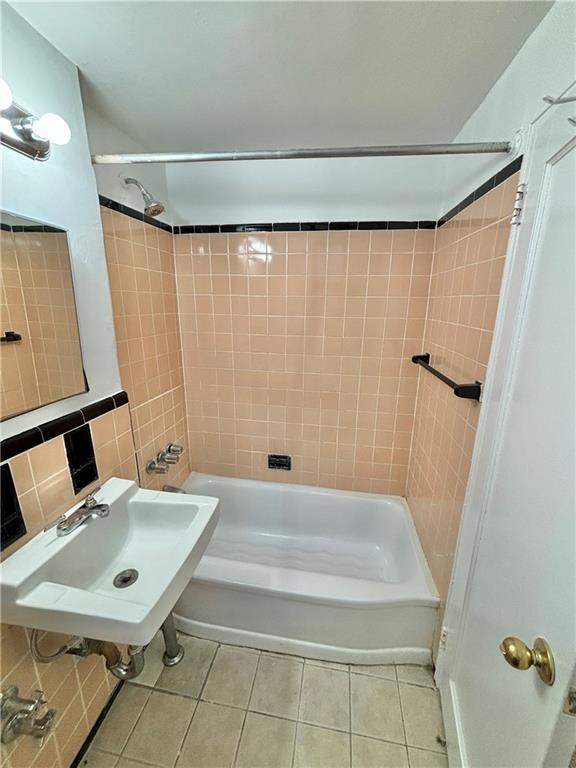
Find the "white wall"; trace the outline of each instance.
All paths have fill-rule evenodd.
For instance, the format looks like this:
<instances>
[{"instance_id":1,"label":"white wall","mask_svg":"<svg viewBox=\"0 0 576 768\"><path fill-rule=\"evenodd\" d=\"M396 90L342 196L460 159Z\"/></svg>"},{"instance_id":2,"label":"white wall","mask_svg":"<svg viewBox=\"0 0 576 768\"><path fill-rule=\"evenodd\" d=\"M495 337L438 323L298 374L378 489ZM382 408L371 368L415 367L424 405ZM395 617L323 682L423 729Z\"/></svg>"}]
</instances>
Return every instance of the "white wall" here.
<instances>
[{"instance_id":1,"label":"white wall","mask_svg":"<svg viewBox=\"0 0 576 768\"><path fill-rule=\"evenodd\" d=\"M434 219L441 194L443 165L441 159L433 157L423 158L365 158L269 161L245 161L217 163L168 165L166 170L169 195L175 223L192 224L358 220Z\"/></svg>"},{"instance_id":2,"label":"white wall","mask_svg":"<svg viewBox=\"0 0 576 768\"><path fill-rule=\"evenodd\" d=\"M513 155L463 156L332 160L217 163L167 166L166 175L174 223L240 223L244 222L406 219L434 219L446 212L511 160ZM512 141L517 131L537 117L545 107L542 98L545 94L559 95L575 78L575 3L559 0L546 15L456 138L454 142Z\"/></svg>"},{"instance_id":3,"label":"white wall","mask_svg":"<svg viewBox=\"0 0 576 768\"><path fill-rule=\"evenodd\" d=\"M526 127L540 115L547 106L541 99L546 95L558 96L572 84L576 75L576 2L558 0L537 27L455 139L456 142L479 141L501 141L512 140L516 131L522 127ZM488 155L473 158L463 157L451 157L445 159L445 173L443 213L450 209L480 184L510 161L503 155Z\"/></svg>"},{"instance_id":4,"label":"white wall","mask_svg":"<svg viewBox=\"0 0 576 768\"><path fill-rule=\"evenodd\" d=\"M255 222L422 219L436 219L511 160L513 156L501 155L470 156L237 162L158 166L101 166L96 169L100 193L137 208L139 202L135 190L128 194L119 184L119 175L130 173L139 178L158 195L166 194L170 209L163 219L176 224L225 224ZM548 93L558 94L569 85L574 76L575 3L559 0L543 19L454 141L512 141L518 129L529 124L543 109L542 96ZM89 113L89 126L92 151L147 151L94 113Z\"/></svg>"},{"instance_id":5,"label":"white wall","mask_svg":"<svg viewBox=\"0 0 576 768\"><path fill-rule=\"evenodd\" d=\"M132 177L137 179L159 200L164 203L166 210L156 219L171 223L168 199L165 165L101 165L93 166L99 193L136 210L143 211L143 201L139 190L133 185L125 187L121 181L122 177ZM85 105L85 112L89 143L91 153L144 152L148 150L89 107Z\"/></svg>"},{"instance_id":6,"label":"white wall","mask_svg":"<svg viewBox=\"0 0 576 768\"><path fill-rule=\"evenodd\" d=\"M68 231L84 364L90 388L88 392L10 419L2 424L2 436L7 437L121 390L109 288L95 178L92 172L78 78L77 69L8 6L2 3L2 76L12 88L15 101L33 113L56 112L66 119L72 131L72 139L67 146L54 147L52 157L46 162L36 162L7 148L1 147L2 179L0 205L5 210L64 228Z\"/></svg>"}]
</instances>

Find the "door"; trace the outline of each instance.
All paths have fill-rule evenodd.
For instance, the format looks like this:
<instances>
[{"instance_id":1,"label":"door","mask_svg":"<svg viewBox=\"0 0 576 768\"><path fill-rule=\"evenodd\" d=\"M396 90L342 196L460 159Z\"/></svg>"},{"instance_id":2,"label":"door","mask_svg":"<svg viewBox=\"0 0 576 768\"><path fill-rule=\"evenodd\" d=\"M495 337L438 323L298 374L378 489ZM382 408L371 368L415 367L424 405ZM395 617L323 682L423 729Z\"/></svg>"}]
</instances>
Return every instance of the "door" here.
<instances>
[{"instance_id":1,"label":"door","mask_svg":"<svg viewBox=\"0 0 576 768\"><path fill-rule=\"evenodd\" d=\"M561 768L567 768L576 740L576 727L557 728L576 660L575 460L574 445L575 421L575 311L576 129L567 119L576 115L576 102L552 107L531 127L523 172L526 193L521 222L512 237L483 408L445 621L445 645L439 652L437 678L443 701L451 764L482 768L510 766L525 768L547 764L552 753ZM537 636L547 640L557 665L554 685L545 685L533 667L522 672L507 664L498 646L506 636L517 636L531 647ZM551 744L553 732L562 743Z\"/></svg>"}]
</instances>

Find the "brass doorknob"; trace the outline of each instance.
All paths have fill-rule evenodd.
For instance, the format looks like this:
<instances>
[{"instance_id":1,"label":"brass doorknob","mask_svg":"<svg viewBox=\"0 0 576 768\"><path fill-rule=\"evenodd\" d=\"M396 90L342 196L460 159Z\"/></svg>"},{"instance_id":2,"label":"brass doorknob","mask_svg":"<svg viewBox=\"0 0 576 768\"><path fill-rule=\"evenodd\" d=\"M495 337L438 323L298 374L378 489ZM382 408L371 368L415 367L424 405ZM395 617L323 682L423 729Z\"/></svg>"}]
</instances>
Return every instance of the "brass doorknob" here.
<instances>
[{"instance_id":1,"label":"brass doorknob","mask_svg":"<svg viewBox=\"0 0 576 768\"><path fill-rule=\"evenodd\" d=\"M553 685L555 678L555 666L552 652L547 642L542 638L537 638L534 642L534 646L531 650L521 639L514 637L506 637L500 644L499 648L508 664L517 669L523 671L528 669L534 665L542 681L547 685Z\"/></svg>"}]
</instances>

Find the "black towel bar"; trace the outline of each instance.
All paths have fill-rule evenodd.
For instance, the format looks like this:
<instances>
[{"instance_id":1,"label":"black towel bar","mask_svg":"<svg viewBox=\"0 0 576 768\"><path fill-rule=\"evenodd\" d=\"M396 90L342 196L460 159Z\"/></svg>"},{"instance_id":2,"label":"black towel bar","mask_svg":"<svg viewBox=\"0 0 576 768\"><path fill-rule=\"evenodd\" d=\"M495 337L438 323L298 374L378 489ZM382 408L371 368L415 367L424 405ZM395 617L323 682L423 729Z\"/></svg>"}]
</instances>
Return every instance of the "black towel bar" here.
<instances>
[{"instance_id":1,"label":"black towel bar","mask_svg":"<svg viewBox=\"0 0 576 768\"><path fill-rule=\"evenodd\" d=\"M4 335L0 336L0 342L7 343L21 341L23 336L13 331L9 330L10 331L6 331Z\"/></svg>"},{"instance_id":2,"label":"black towel bar","mask_svg":"<svg viewBox=\"0 0 576 768\"><path fill-rule=\"evenodd\" d=\"M412 362L421 366L450 387L456 396L465 399L472 399L480 401L482 386L481 382L476 381L474 384L458 384L450 379L439 371L430 365L430 353L423 353L412 357Z\"/></svg>"}]
</instances>

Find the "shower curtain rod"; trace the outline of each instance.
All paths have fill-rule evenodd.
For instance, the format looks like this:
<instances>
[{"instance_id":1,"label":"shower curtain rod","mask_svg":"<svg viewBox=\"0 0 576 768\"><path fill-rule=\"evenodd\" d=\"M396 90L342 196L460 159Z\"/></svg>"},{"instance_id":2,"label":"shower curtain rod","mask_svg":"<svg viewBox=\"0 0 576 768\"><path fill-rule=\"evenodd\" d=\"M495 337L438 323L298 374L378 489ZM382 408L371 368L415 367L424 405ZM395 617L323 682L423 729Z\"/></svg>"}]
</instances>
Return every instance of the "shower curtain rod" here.
<instances>
[{"instance_id":1,"label":"shower curtain rod","mask_svg":"<svg viewBox=\"0 0 576 768\"><path fill-rule=\"evenodd\" d=\"M511 142L480 142L472 143L368 146L329 148L312 148L269 150L253 150L181 153L142 153L96 154L92 156L92 164L183 163L264 160L369 157L432 155L509 153L512 149Z\"/></svg>"}]
</instances>

